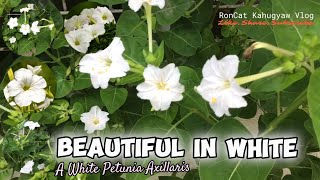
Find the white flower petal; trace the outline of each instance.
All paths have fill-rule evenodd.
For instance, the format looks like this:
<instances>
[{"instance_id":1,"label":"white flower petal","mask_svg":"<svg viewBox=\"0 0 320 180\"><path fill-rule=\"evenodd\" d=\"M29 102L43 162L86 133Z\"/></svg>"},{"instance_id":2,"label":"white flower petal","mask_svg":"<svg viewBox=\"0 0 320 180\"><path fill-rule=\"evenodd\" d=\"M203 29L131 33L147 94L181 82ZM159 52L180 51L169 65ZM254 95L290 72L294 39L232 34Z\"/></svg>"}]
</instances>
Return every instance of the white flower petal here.
<instances>
[{"instance_id":1,"label":"white flower petal","mask_svg":"<svg viewBox=\"0 0 320 180\"><path fill-rule=\"evenodd\" d=\"M10 18L7 24L9 27L9 29L15 29L13 28L18 27L18 18Z\"/></svg>"},{"instance_id":2,"label":"white flower petal","mask_svg":"<svg viewBox=\"0 0 320 180\"><path fill-rule=\"evenodd\" d=\"M38 122L28 121L26 123L25 121L24 127L28 127L30 130L34 130L35 128L40 127L39 123Z\"/></svg>"},{"instance_id":3,"label":"white flower petal","mask_svg":"<svg viewBox=\"0 0 320 180\"><path fill-rule=\"evenodd\" d=\"M215 56L206 62L202 70L203 78L200 85L196 88L198 93L202 96L202 98L209 102L210 106L218 117L225 115L230 115L229 108L239 108L247 106L247 101L242 97L250 93L250 90L242 88L240 85L238 85L234 78L237 75L238 71L239 60L237 56L231 56L233 55L224 57L222 60L217 60Z\"/></svg>"},{"instance_id":4,"label":"white flower petal","mask_svg":"<svg viewBox=\"0 0 320 180\"><path fill-rule=\"evenodd\" d=\"M136 12L140 9L143 4L143 1L141 0L128 0L128 5L130 8L131 9Z\"/></svg>"},{"instance_id":5,"label":"white flower petal","mask_svg":"<svg viewBox=\"0 0 320 180\"><path fill-rule=\"evenodd\" d=\"M40 32L40 27L38 25L39 22L37 21L35 21L32 23L31 30L33 33L35 35Z\"/></svg>"},{"instance_id":6,"label":"white flower petal","mask_svg":"<svg viewBox=\"0 0 320 180\"><path fill-rule=\"evenodd\" d=\"M24 35L26 35L30 33L31 32L30 25L28 24L22 24L20 29L18 30Z\"/></svg>"},{"instance_id":7,"label":"white flower petal","mask_svg":"<svg viewBox=\"0 0 320 180\"><path fill-rule=\"evenodd\" d=\"M40 170L44 169L45 168L45 164L43 162L42 164L38 164L37 169Z\"/></svg>"},{"instance_id":8,"label":"white flower petal","mask_svg":"<svg viewBox=\"0 0 320 180\"><path fill-rule=\"evenodd\" d=\"M165 0L150 0L150 5L153 6L157 6L161 9L163 9L165 5Z\"/></svg>"},{"instance_id":9,"label":"white flower petal","mask_svg":"<svg viewBox=\"0 0 320 180\"><path fill-rule=\"evenodd\" d=\"M33 161L30 161L26 162L26 164L21 168L20 172L24 174L30 174L32 172L32 168L34 164L34 162Z\"/></svg>"},{"instance_id":10,"label":"white flower petal","mask_svg":"<svg viewBox=\"0 0 320 180\"><path fill-rule=\"evenodd\" d=\"M80 119L85 125L85 132L86 130L88 134L90 134L97 130L101 130L105 129L107 121L109 121L108 115L110 114L108 113L103 111L97 106L95 106L91 108L89 112L85 113L82 114Z\"/></svg>"},{"instance_id":11,"label":"white flower petal","mask_svg":"<svg viewBox=\"0 0 320 180\"><path fill-rule=\"evenodd\" d=\"M171 102L176 102L182 100L183 97L182 94L184 91L184 87L179 81L180 77L180 73L178 69L174 64L170 64L165 67L161 69L152 65L148 65L143 74L145 81L137 86L138 93L137 96L142 99L146 100L150 100L152 106L154 110L158 111L159 110L164 111L170 108Z\"/></svg>"},{"instance_id":12,"label":"white flower petal","mask_svg":"<svg viewBox=\"0 0 320 180\"><path fill-rule=\"evenodd\" d=\"M71 47L78 51L78 52L85 53L86 53L90 45L90 43L92 39L91 35L84 30L74 30L76 31L72 31L65 35L66 39Z\"/></svg>"}]
</instances>

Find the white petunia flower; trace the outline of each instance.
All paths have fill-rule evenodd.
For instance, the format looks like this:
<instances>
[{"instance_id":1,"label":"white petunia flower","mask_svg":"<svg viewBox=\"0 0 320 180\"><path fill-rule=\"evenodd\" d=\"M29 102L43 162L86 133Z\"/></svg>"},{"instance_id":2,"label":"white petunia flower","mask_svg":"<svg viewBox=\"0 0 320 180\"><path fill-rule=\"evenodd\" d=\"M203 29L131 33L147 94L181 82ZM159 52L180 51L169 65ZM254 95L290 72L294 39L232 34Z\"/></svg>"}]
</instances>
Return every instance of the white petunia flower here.
<instances>
[{"instance_id":1,"label":"white petunia flower","mask_svg":"<svg viewBox=\"0 0 320 180\"><path fill-rule=\"evenodd\" d=\"M210 103L211 108L214 110L215 114L219 117L223 116L224 114L230 116L229 108L239 108L247 106L247 101L242 97L249 94L251 90L242 88L235 80L235 76L236 76L238 72L239 60L237 56L233 55L229 55L218 61L215 56L206 62L202 70L203 78L200 85L196 89L203 98Z\"/></svg>"},{"instance_id":2,"label":"white petunia flower","mask_svg":"<svg viewBox=\"0 0 320 180\"><path fill-rule=\"evenodd\" d=\"M32 23L31 30L33 33L35 35L40 32L40 27L38 25L39 22L37 21L35 21Z\"/></svg>"},{"instance_id":3,"label":"white petunia flower","mask_svg":"<svg viewBox=\"0 0 320 180\"><path fill-rule=\"evenodd\" d=\"M42 164L38 164L37 168L39 169L37 170L41 170L45 168L45 164L43 162Z\"/></svg>"},{"instance_id":4,"label":"white petunia flower","mask_svg":"<svg viewBox=\"0 0 320 180\"><path fill-rule=\"evenodd\" d=\"M20 13L29 12L29 10L32 10L30 8L26 7L25 8L21 8L20 11Z\"/></svg>"},{"instance_id":5,"label":"white petunia flower","mask_svg":"<svg viewBox=\"0 0 320 180\"><path fill-rule=\"evenodd\" d=\"M15 37L11 37L10 39L9 37L9 42L12 44L16 42L16 38Z\"/></svg>"},{"instance_id":6,"label":"white petunia flower","mask_svg":"<svg viewBox=\"0 0 320 180\"><path fill-rule=\"evenodd\" d=\"M123 44L119 37L115 37L109 46L105 50L90 54L85 55L81 60L79 64L80 65L79 72L86 73L90 74L92 84L95 89L100 88L104 89L108 87L108 83L111 78L117 78L126 76L126 72L128 72L130 68L127 61L123 58L122 54L125 49Z\"/></svg>"},{"instance_id":7,"label":"white petunia flower","mask_svg":"<svg viewBox=\"0 0 320 180\"><path fill-rule=\"evenodd\" d=\"M102 24L96 24L92 25L85 25L83 29L89 33L92 37L92 39L97 38L99 36L104 34L105 32L104 25Z\"/></svg>"},{"instance_id":8,"label":"white petunia flower","mask_svg":"<svg viewBox=\"0 0 320 180\"><path fill-rule=\"evenodd\" d=\"M14 97L14 103L20 107L23 107L31 105L31 103L40 103L44 101L46 97L46 93L45 89L47 85L47 84L44 78L40 76L34 74L31 70L23 68L21 68L14 73L14 77L15 79L9 82L7 86L7 92L9 97Z\"/></svg>"},{"instance_id":9,"label":"white petunia flower","mask_svg":"<svg viewBox=\"0 0 320 180\"><path fill-rule=\"evenodd\" d=\"M86 113L81 114L81 120L84 124L85 122L85 132L86 130L88 134L90 134L97 130L101 130L105 129L107 121L109 121L108 115L110 114L107 112L102 111L98 106L93 106L90 111Z\"/></svg>"},{"instance_id":10,"label":"white petunia flower","mask_svg":"<svg viewBox=\"0 0 320 180\"><path fill-rule=\"evenodd\" d=\"M183 99L182 93L184 92L184 86L179 82L180 78L180 73L178 68L172 63L161 69L152 65L148 65L143 74L145 81L137 86L138 93L138 97L144 100L150 100L152 106L154 110L159 111L159 110L164 111L170 108L171 102L175 102L179 101Z\"/></svg>"},{"instance_id":11,"label":"white petunia flower","mask_svg":"<svg viewBox=\"0 0 320 180\"><path fill-rule=\"evenodd\" d=\"M128 0L128 4L131 9L136 12L140 9L142 5L147 4L151 5L152 6L157 6L161 9L163 9L165 5L165 0Z\"/></svg>"},{"instance_id":12,"label":"white petunia flower","mask_svg":"<svg viewBox=\"0 0 320 180\"><path fill-rule=\"evenodd\" d=\"M106 7L97 7L95 12L92 16L97 22L98 23L105 24L109 24L111 22L115 21L114 17L111 11Z\"/></svg>"},{"instance_id":13,"label":"white petunia flower","mask_svg":"<svg viewBox=\"0 0 320 180\"><path fill-rule=\"evenodd\" d=\"M31 161L26 162L24 166L21 168L20 173L26 174L30 174L32 172L32 168L34 164L34 163L31 159Z\"/></svg>"},{"instance_id":14,"label":"white petunia flower","mask_svg":"<svg viewBox=\"0 0 320 180\"><path fill-rule=\"evenodd\" d=\"M27 69L31 70L33 74L38 75L42 70L41 64L40 66L35 66L35 67L28 65L27 64Z\"/></svg>"},{"instance_id":15,"label":"white petunia flower","mask_svg":"<svg viewBox=\"0 0 320 180\"><path fill-rule=\"evenodd\" d=\"M24 127L28 127L30 130L34 130L35 128L40 127L39 123L37 122L30 121L26 121L24 124Z\"/></svg>"},{"instance_id":16,"label":"white petunia flower","mask_svg":"<svg viewBox=\"0 0 320 180\"><path fill-rule=\"evenodd\" d=\"M81 13L80 15L84 15L87 16L88 20L89 18L91 22L95 24L97 23L97 21L93 16L96 12L97 14L97 10L93 8L89 8L91 9L84 9Z\"/></svg>"},{"instance_id":17,"label":"white petunia flower","mask_svg":"<svg viewBox=\"0 0 320 180\"><path fill-rule=\"evenodd\" d=\"M27 6L29 9L30 10L34 10L34 4L27 4Z\"/></svg>"},{"instance_id":18,"label":"white petunia flower","mask_svg":"<svg viewBox=\"0 0 320 180\"><path fill-rule=\"evenodd\" d=\"M90 20L89 19L86 15L81 15L79 16L74 16L71 18L65 21L64 25L67 32L74 31L72 30L77 30L83 28L84 25L89 24Z\"/></svg>"},{"instance_id":19,"label":"white petunia flower","mask_svg":"<svg viewBox=\"0 0 320 180\"><path fill-rule=\"evenodd\" d=\"M18 18L10 18L7 24L8 25L10 29L12 29L16 27L18 27Z\"/></svg>"},{"instance_id":20,"label":"white petunia flower","mask_svg":"<svg viewBox=\"0 0 320 180\"><path fill-rule=\"evenodd\" d=\"M92 38L89 33L88 33L84 30L80 29L82 30L78 30L72 31L65 35L66 39L71 47L78 51L78 52L85 53L86 53L90 45Z\"/></svg>"},{"instance_id":21,"label":"white petunia flower","mask_svg":"<svg viewBox=\"0 0 320 180\"><path fill-rule=\"evenodd\" d=\"M20 30L19 31L24 35L26 35L30 33L30 25L28 24L22 24Z\"/></svg>"}]
</instances>

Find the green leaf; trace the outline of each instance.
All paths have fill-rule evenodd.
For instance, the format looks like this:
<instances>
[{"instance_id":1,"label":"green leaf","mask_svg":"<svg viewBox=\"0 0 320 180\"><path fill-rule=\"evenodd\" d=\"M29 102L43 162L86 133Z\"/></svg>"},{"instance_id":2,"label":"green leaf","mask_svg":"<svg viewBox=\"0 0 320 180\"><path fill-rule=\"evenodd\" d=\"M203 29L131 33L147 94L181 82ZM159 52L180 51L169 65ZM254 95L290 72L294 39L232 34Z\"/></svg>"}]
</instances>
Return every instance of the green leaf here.
<instances>
[{"instance_id":1,"label":"green leaf","mask_svg":"<svg viewBox=\"0 0 320 180\"><path fill-rule=\"evenodd\" d=\"M164 59L164 42L162 41L159 47L158 46L154 53L155 61L154 60L153 64L158 67L159 66L160 66Z\"/></svg>"},{"instance_id":2,"label":"green leaf","mask_svg":"<svg viewBox=\"0 0 320 180\"><path fill-rule=\"evenodd\" d=\"M312 32L318 35L319 29L319 21L315 21L316 25L310 26L273 26L273 30L277 44L279 47L290 50L296 50L303 36L307 33ZM300 17L296 17L295 13L299 12L303 9L307 10L303 13L312 13L315 17L319 17L320 13L319 11L320 5L319 1L318 3L312 0L299 1L297 0L294 1L290 0L283 0L279 1L275 0L272 0L272 9L274 14L286 13L291 14L289 21L293 21L310 20L308 19L303 19Z\"/></svg>"},{"instance_id":3,"label":"green leaf","mask_svg":"<svg viewBox=\"0 0 320 180\"><path fill-rule=\"evenodd\" d=\"M73 104L72 112L71 117L71 118L73 122L79 121L80 119L81 114L84 113L84 109L81 103L77 102Z\"/></svg>"},{"instance_id":4,"label":"green leaf","mask_svg":"<svg viewBox=\"0 0 320 180\"><path fill-rule=\"evenodd\" d=\"M59 66L56 66L52 68L53 72L55 75L57 82L57 86L55 98L59 99L60 98L64 97L70 93L72 91L74 82L73 80L67 80L66 77L66 71L68 71L64 68Z\"/></svg>"},{"instance_id":5,"label":"green leaf","mask_svg":"<svg viewBox=\"0 0 320 180\"><path fill-rule=\"evenodd\" d=\"M83 91L81 93L77 94L73 94L71 97L71 98L70 102L72 106L76 103L78 102L79 103L83 106L84 110L84 112L88 112L91 108L91 107L96 106L100 107L102 110L103 106L103 103L101 99L99 91L95 90L87 92Z\"/></svg>"},{"instance_id":6,"label":"green leaf","mask_svg":"<svg viewBox=\"0 0 320 180\"><path fill-rule=\"evenodd\" d=\"M185 139L191 139L190 135L186 132L180 129L172 127L172 125L167 122L163 119L157 116L151 115L147 115L149 116L145 116L138 120L132 129L129 135L134 136L145 136L147 135L149 137L153 136L162 137L178 137L180 138L179 145L181 142L181 147L188 147L186 146L189 142ZM142 173L130 173L126 175L126 179L129 180L143 180L147 179L150 175L145 175ZM143 165L144 166L148 165L147 164L151 159L143 159L138 163ZM132 164L133 162L132 160L128 160L127 159L126 164ZM172 159L172 161L179 161L179 159ZM152 159L157 162L158 160L156 159ZM135 162L138 159L134 159Z\"/></svg>"},{"instance_id":7,"label":"green leaf","mask_svg":"<svg viewBox=\"0 0 320 180\"><path fill-rule=\"evenodd\" d=\"M276 42L275 37L274 38L273 30L271 25L265 26L245 26L237 25L236 27L243 33L247 35L249 37L257 41L268 42L266 43L274 44L275 46ZM262 13L260 12L268 13L272 13L272 11L270 12L267 8L267 10L260 6L264 6L265 3L268 7L272 4L269 3L270 1L265 2L267 3L261 2L258 8L245 6L243 7L237 8L235 12L240 13L247 13L248 15L247 19L232 19L236 21L241 24L243 20L248 20L255 21L257 20L252 17L252 13ZM271 20L263 19L265 21L269 21Z\"/></svg>"},{"instance_id":8,"label":"green leaf","mask_svg":"<svg viewBox=\"0 0 320 180\"><path fill-rule=\"evenodd\" d=\"M54 124L58 121L61 114L61 112L57 109L51 106L49 106L49 107L41 112L40 113L42 116L41 120L38 122L41 124Z\"/></svg>"},{"instance_id":9,"label":"green leaf","mask_svg":"<svg viewBox=\"0 0 320 180\"><path fill-rule=\"evenodd\" d=\"M278 92L284 90L295 82L301 79L306 75L306 70L303 68L301 68L294 71L296 72L293 73L284 73L278 74L262 79L253 82L249 87L249 89L253 92L270 92L274 91ZM266 72L266 71L275 69L281 66L282 62L278 59L277 59L270 62L262 68L260 72Z\"/></svg>"},{"instance_id":10,"label":"green leaf","mask_svg":"<svg viewBox=\"0 0 320 180\"><path fill-rule=\"evenodd\" d=\"M205 0L198 8L198 9L194 11L191 15L191 19L190 17L189 19L199 30L200 31L204 28L208 26L213 20L213 12L214 10L213 5L213 1L211 1ZM195 3L198 3L202 0L195 0Z\"/></svg>"},{"instance_id":11,"label":"green leaf","mask_svg":"<svg viewBox=\"0 0 320 180\"><path fill-rule=\"evenodd\" d=\"M319 94L320 84L320 69L319 69L315 71L311 76L309 84L307 96L308 98L308 103L309 107L310 115L312 119L313 126L315 131L318 143L319 145L320 143L320 98Z\"/></svg>"},{"instance_id":12,"label":"green leaf","mask_svg":"<svg viewBox=\"0 0 320 180\"><path fill-rule=\"evenodd\" d=\"M130 10L127 10L122 13L117 23L117 27L116 36L120 37L123 42L124 45L126 50L123 54L124 58L135 62L141 64L145 64L143 53L143 49L147 47L147 27L146 22L142 20L138 14Z\"/></svg>"},{"instance_id":13,"label":"green leaf","mask_svg":"<svg viewBox=\"0 0 320 180\"><path fill-rule=\"evenodd\" d=\"M26 38L24 38L20 40L18 44L18 49L17 53L21 55L22 55L29 52L34 48L35 44L33 40L29 40Z\"/></svg>"},{"instance_id":14,"label":"green leaf","mask_svg":"<svg viewBox=\"0 0 320 180\"><path fill-rule=\"evenodd\" d=\"M53 49L57 49L61 48L65 46L68 46L68 43L65 37L65 36L64 32L60 32L53 42L52 45Z\"/></svg>"},{"instance_id":15,"label":"green leaf","mask_svg":"<svg viewBox=\"0 0 320 180\"><path fill-rule=\"evenodd\" d=\"M297 25L289 26L279 25L253 26L237 25L237 28L254 40L259 41L267 42L282 48L294 51L297 50L299 44L304 35L308 33L317 33L319 24L318 21L314 21L316 25L310 26L295 26ZM295 0L271 0L269 1L261 1L257 8L253 7L241 7L236 9L236 12L241 13L247 13L248 15L247 19L233 19L241 24L241 20L247 20L256 21L258 20L253 18L252 13L260 13L262 12L268 14L290 14L290 18L281 18L277 21L283 21L285 20L291 22L310 20L308 19L304 19L300 17L296 17L295 13L301 12L302 9L305 9L304 13L313 14L316 18L320 14L319 10L320 4L312 0L301 1ZM273 19L262 19L263 21L267 21L270 23Z\"/></svg>"},{"instance_id":16,"label":"green leaf","mask_svg":"<svg viewBox=\"0 0 320 180\"><path fill-rule=\"evenodd\" d=\"M165 5L166 6L162 9L158 9L154 14L156 15L157 21L160 25L169 25L174 23L182 17L185 13L191 6L193 3L193 1L191 0L166 0Z\"/></svg>"},{"instance_id":17,"label":"green leaf","mask_svg":"<svg viewBox=\"0 0 320 180\"><path fill-rule=\"evenodd\" d=\"M205 28L201 33L202 39L202 43L201 47L197 50L197 53L193 56L189 58L189 63L190 63L196 67L202 68L206 61L212 57L213 55L217 55L219 53L220 49L215 39L212 31L211 28Z\"/></svg>"},{"instance_id":18,"label":"green leaf","mask_svg":"<svg viewBox=\"0 0 320 180\"><path fill-rule=\"evenodd\" d=\"M84 9L96 8L99 4L95 2L86 1L84 2L79 3L72 7L68 14L66 18L68 19L75 15L79 15Z\"/></svg>"},{"instance_id":19,"label":"green leaf","mask_svg":"<svg viewBox=\"0 0 320 180\"><path fill-rule=\"evenodd\" d=\"M203 113L208 116L209 115L209 111L207 106L207 102L197 93L195 92L194 87L199 85L200 83L200 79L197 74L194 70L188 67L179 67L179 70L181 74L180 82L185 86L185 91L183 94L184 99L178 103L183 106L188 108L200 110Z\"/></svg>"},{"instance_id":20,"label":"green leaf","mask_svg":"<svg viewBox=\"0 0 320 180\"><path fill-rule=\"evenodd\" d=\"M217 152L219 156L213 161L200 160L199 171L200 179L212 179L212 177L219 177L219 180L239 180L243 179L250 180L262 179L266 179L271 170L273 166L272 159L270 162L258 163L250 162L250 160L240 159L235 159L231 160L227 158L225 146L219 146ZM222 145L226 139L235 137L230 134L231 133L240 137L249 137L251 136L247 130L239 121L232 119L225 119L216 124L213 128L209 131L207 136L211 136L218 137L218 141L217 144Z\"/></svg>"},{"instance_id":21,"label":"green leaf","mask_svg":"<svg viewBox=\"0 0 320 180\"><path fill-rule=\"evenodd\" d=\"M171 124L173 120L174 120L177 115L179 108L179 106L177 104L173 103L168 110L164 111L151 111L152 107L150 103L148 102L143 104L142 113L144 115L155 115L160 117L164 119L164 120L170 124Z\"/></svg>"},{"instance_id":22,"label":"green leaf","mask_svg":"<svg viewBox=\"0 0 320 180\"><path fill-rule=\"evenodd\" d=\"M171 30L164 32L159 33L161 38L165 41L165 45L170 48L177 53L184 56L190 56L194 55L199 47L201 47L202 43L202 38L200 33L198 29L189 20L185 19L181 20L172 26Z\"/></svg>"},{"instance_id":23,"label":"green leaf","mask_svg":"<svg viewBox=\"0 0 320 180\"><path fill-rule=\"evenodd\" d=\"M112 5L121 4L127 2L127 0L88 0L92 2L96 2L103 5Z\"/></svg>"},{"instance_id":24,"label":"green leaf","mask_svg":"<svg viewBox=\"0 0 320 180\"><path fill-rule=\"evenodd\" d=\"M186 173L186 174L183 179L184 180L199 180L200 179L198 170L196 169L194 169Z\"/></svg>"},{"instance_id":25,"label":"green leaf","mask_svg":"<svg viewBox=\"0 0 320 180\"><path fill-rule=\"evenodd\" d=\"M239 109L241 110L238 116L241 118L248 119L255 117L255 116L257 113L257 105L255 101L254 101L250 98L245 98L248 104L246 107Z\"/></svg>"},{"instance_id":26,"label":"green leaf","mask_svg":"<svg viewBox=\"0 0 320 180\"><path fill-rule=\"evenodd\" d=\"M320 159L316 157L312 156L308 156L308 161L309 159L312 169L312 180L315 180L319 178L320 176Z\"/></svg>"},{"instance_id":27,"label":"green leaf","mask_svg":"<svg viewBox=\"0 0 320 180\"><path fill-rule=\"evenodd\" d=\"M92 86L91 81L90 75L85 73L82 73L78 71L78 72L75 73L75 78L74 83L73 90L82 90L88 88Z\"/></svg>"},{"instance_id":28,"label":"green leaf","mask_svg":"<svg viewBox=\"0 0 320 180\"><path fill-rule=\"evenodd\" d=\"M111 87L106 88L108 89L103 89L100 91L100 95L102 100L104 104L107 108L109 113L112 114L122 106L125 102L127 98L128 94L128 93L127 89L123 88Z\"/></svg>"}]
</instances>

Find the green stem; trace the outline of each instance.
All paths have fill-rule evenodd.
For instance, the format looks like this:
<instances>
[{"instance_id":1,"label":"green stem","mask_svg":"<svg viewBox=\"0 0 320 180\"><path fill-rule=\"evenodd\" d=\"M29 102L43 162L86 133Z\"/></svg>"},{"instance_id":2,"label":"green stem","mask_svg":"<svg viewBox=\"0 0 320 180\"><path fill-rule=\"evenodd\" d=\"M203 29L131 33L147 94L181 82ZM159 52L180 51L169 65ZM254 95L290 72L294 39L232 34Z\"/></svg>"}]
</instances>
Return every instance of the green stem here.
<instances>
[{"instance_id":1,"label":"green stem","mask_svg":"<svg viewBox=\"0 0 320 180\"><path fill-rule=\"evenodd\" d=\"M315 70L315 65L314 61L311 61L310 64L312 70L312 74Z\"/></svg>"},{"instance_id":2,"label":"green stem","mask_svg":"<svg viewBox=\"0 0 320 180\"><path fill-rule=\"evenodd\" d=\"M303 104L307 99L307 89L301 93L288 108L279 115L281 116L279 116L271 122L267 128L261 135L261 136L265 136L266 135L278 127L279 124L283 122L286 118Z\"/></svg>"},{"instance_id":3,"label":"green stem","mask_svg":"<svg viewBox=\"0 0 320 180\"><path fill-rule=\"evenodd\" d=\"M308 70L311 72L309 73L313 73L314 71L314 67L312 67L312 63L310 66L307 62L305 62L301 65L304 67Z\"/></svg>"},{"instance_id":4,"label":"green stem","mask_svg":"<svg viewBox=\"0 0 320 180\"><path fill-rule=\"evenodd\" d=\"M181 123L186 119L194 113L192 112L190 112L186 115L173 125L165 135L165 136L169 135L172 130L174 129Z\"/></svg>"},{"instance_id":5,"label":"green stem","mask_svg":"<svg viewBox=\"0 0 320 180\"><path fill-rule=\"evenodd\" d=\"M143 75L141 74L143 74L143 70L138 69L134 68L130 68L130 71L135 73Z\"/></svg>"},{"instance_id":6,"label":"green stem","mask_svg":"<svg viewBox=\"0 0 320 180\"><path fill-rule=\"evenodd\" d=\"M23 141L23 142L26 141L26 140L28 137L31 131L30 128L26 136Z\"/></svg>"},{"instance_id":7,"label":"green stem","mask_svg":"<svg viewBox=\"0 0 320 180\"><path fill-rule=\"evenodd\" d=\"M60 59L56 57L51 53L47 50L44 52L55 62L61 66L66 68L64 64L62 63Z\"/></svg>"},{"instance_id":8,"label":"green stem","mask_svg":"<svg viewBox=\"0 0 320 180\"><path fill-rule=\"evenodd\" d=\"M196 5L192 10L191 8L191 10L186 12L186 15L189 16L201 6L205 1L206 0L202 0L197 4Z\"/></svg>"},{"instance_id":9,"label":"green stem","mask_svg":"<svg viewBox=\"0 0 320 180\"><path fill-rule=\"evenodd\" d=\"M278 117L281 113L281 96L280 92L277 92L277 115Z\"/></svg>"},{"instance_id":10,"label":"green stem","mask_svg":"<svg viewBox=\"0 0 320 180\"><path fill-rule=\"evenodd\" d=\"M145 7L145 11L147 20L148 30L148 36L149 48L149 52L152 53L153 53L153 43L152 28L152 6L151 6L148 4L146 4Z\"/></svg>"},{"instance_id":11,"label":"green stem","mask_svg":"<svg viewBox=\"0 0 320 180\"><path fill-rule=\"evenodd\" d=\"M2 105L0 105L0 109L1 109L9 113L11 112L11 110L7 108Z\"/></svg>"},{"instance_id":12,"label":"green stem","mask_svg":"<svg viewBox=\"0 0 320 180\"><path fill-rule=\"evenodd\" d=\"M49 149L52 154L53 154L53 151L50 145L50 141L48 140L47 139L47 144Z\"/></svg>"},{"instance_id":13,"label":"green stem","mask_svg":"<svg viewBox=\"0 0 320 180\"><path fill-rule=\"evenodd\" d=\"M26 16L26 12L24 10L24 24L28 23L27 22Z\"/></svg>"},{"instance_id":14,"label":"green stem","mask_svg":"<svg viewBox=\"0 0 320 180\"><path fill-rule=\"evenodd\" d=\"M281 67L273 70L272 70L260 73L253 75L243 77L239 78L236 78L236 82L240 85L241 85L254 81L268 77L282 72L283 70L283 68Z\"/></svg>"}]
</instances>

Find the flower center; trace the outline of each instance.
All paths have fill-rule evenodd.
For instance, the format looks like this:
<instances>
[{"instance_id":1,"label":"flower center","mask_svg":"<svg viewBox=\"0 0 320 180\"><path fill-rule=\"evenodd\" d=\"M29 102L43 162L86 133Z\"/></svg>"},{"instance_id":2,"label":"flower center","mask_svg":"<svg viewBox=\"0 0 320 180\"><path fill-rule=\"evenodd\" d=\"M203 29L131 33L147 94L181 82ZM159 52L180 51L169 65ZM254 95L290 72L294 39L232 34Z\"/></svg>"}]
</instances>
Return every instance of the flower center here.
<instances>
[{"instance_id":1,"label":"flower center","mask_svg":"<svg viewBox=\"0 0 320 180\"><path fill-rule=\"evenodd\" d=\"M97 125L101 122L100 121L96 116L93 120L93 124L96 125Z\"/></svg>"},{"instance_id":2,"label":"flower center","mask_svg":"<svg viewBox=\"0 0 320 180\"><path fill-rule=\"evenodd\" d=\"M25 91L29 90L31 86L27 84L26 83L23 87L24 92Z\"/></svg>"},{"instance_id":3,"label":"flower center","mask_svg":"<svg viewBox=\"0 0 320 180\"><path fill-rule=\"evenodd\" d=\"M78 39L75 41L75 45L78 46L80 45L80 41Z\"/></svg>"},{"instance_id":4,"label":"flower center","mask_svg":"<svg viewBox=\"0 0 320 180\"><path fill-rule=\"evenodd\" d=\"M107 18L107 15L103 15L102 18L103 20L107 20L108 16Z\"/></svg>"},{"instance_id":5,"label":"flower center","mask_svg":"<svg viewBox=\"0 0 320 180\"><path fill-rule=\"evenodd\" d=\"M231 86L231 82L227 80L225 81L224 82L223 88L226 89L230 88Z\"/></svg>"},{"instance_id":6,"label":"flower center","mask_svg":"<svg viewBox=\"0 0 320 180\"><path fill-rule=\"evenodd\" d=\"M163 82L161 82L157 84L157 88L160 90L167 90L168 88L167 89L167 84Z\"/></svg>"},{"instance_id":7,"label":"flower center","mask_svg":"<svg viewBox=\"0 0 320 180\"><path fill-rule=\"evenodd\" d=\"M108 58L107 58L104 63L106 65L104 66L110 67L112 63L112 61Z\"/></svg>"},{"instance_id":8,"label":"flower center","mask_svg":"<svg viewBox=\"0 0 320 180\"><path fill-rule=\"evenodd\" d=\"M218 100L214 97L212 97L211 102L213 104L215 104L217 101Z\"/></svg>"}]
</instances>

